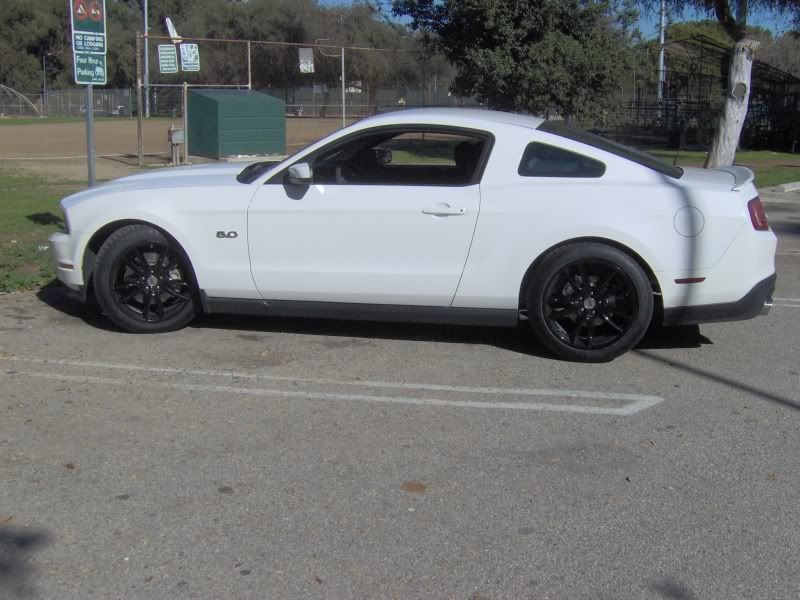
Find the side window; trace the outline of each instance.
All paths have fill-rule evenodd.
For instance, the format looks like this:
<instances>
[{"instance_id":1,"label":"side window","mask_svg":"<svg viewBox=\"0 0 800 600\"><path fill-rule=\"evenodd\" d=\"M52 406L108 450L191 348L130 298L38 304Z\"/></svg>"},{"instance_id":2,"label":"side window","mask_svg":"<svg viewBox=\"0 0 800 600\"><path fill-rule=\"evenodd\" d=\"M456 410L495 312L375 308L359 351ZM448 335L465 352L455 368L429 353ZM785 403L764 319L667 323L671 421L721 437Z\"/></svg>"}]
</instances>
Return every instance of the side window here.
<instances>
[{"instance_id":1,"label":"side window","mask_svg":"<svg viewBox=\"0 0 800 600\"><path fill-rule=\"evenodd\" d=\"M560 148L543 143L533 142L528 145L523 154L518 170L519 175L526 177L557 177L580 178L600 178L605 172L605 164L594 159Z\"/></svg>"},{"instance_id":2,"label":"side window","mask_svg":"<svg viewBox=\"0 0 800 600\"><path fill-rule=\"evenodd\" d=\"M486 142L486 138L466 134L429 131L392 131L363 136L319 154L313 162L314 182L322 184L372 185L437 185L452 186L467 185L474 182Z\"/></svg>"}]
</instances>

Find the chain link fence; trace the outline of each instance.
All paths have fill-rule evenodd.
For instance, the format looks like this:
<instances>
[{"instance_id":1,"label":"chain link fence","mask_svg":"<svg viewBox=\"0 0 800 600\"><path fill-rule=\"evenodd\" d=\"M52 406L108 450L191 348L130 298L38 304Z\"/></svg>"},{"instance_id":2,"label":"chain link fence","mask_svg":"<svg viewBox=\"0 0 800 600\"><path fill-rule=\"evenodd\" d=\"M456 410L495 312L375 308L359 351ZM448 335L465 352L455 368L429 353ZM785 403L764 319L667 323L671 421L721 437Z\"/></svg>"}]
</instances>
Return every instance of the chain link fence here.
<instances>
[{"instance_id":1,"label":"chain link fence","mask_svg":"<svg viewBox=\"0 0 800 600\"><path fill-rule=\"evenodd\" d=\"M29 93L16 93L0 89L0 117L79 117L86 114L85 88L49 89L45 95L39 92ZM122 88L116 89L94 88L94 114L101 117L136 117L136 88Z\"/></svg>"},{"instance_id":2,"label":"chain link fence","mask_svg":"<svg viewBox=\"0 0 800 600\"><path fill-rule=\"evenodd\" d=\"M667 68L662 98L658 98L657 72L651 68L641 74L632 73L632 87L626 87L617 111L608 119L585 122L580 125L627 144L643 148L659 148L709 150L727 90L730 63L730 48L704 36L695 37L668 42L665 46ZM749 149L768 149L794 152L800 145L800 79L756 59L752 67L749 106L740 138L741 147ZM655 64L653 55L645 64ZM658 47L654 45L650 50L655 53Z\"/></svg>"},{"instance_id":3,"label":"chain link fence","mask_svg":"<svg viewBox=\"0 0 800 600\"><path fill-rule=\"evenodd\" d=\"M347 124L373 114L405 108L427 106L478 106L474 99L455 97L449 93L450 75L436 70L421 54L414 52L369 48L332 46L324 44L296 44L258 41L184 38L177 44L169 37L139 36L137 61L141 96L139 155L142 163L168 159L170 152L166 139L169 126L186 122L186 93L193 88L227 88L258 91L280 99L285 103L287 122L287 152L294 151Z\"/></svg>"},{"instance_id":4,"label":"chain link fence","mask_svg":"<svg viewBox=\"0 0 800 600\"><path fill-rule=\"evenodd\" d=\"M165 37L137 37L137 85L132 88L94 88L94 113L103 118L97 123L98 151L128 165L165 164L173 157L167 131L186 126L186 97L193 88L224 88L260 91L285 102L288 154L355 120L386 111L425 106L480 106L474 99L457 97L449 93L454 68L439 60L429 60L419 52L326 45L322 39L315 44L293 44L243 40L183 39L179 45ZM708 149L727 87L728 49L704 38L668 42L666 80L661 101L657 96L656 45L643 50L641 65L629 73L605 104L609 107L575 124L637 147ZM796 151L800 146L800 80L756 60L753 69L750 104L741 139L744 148ZM0 85L0 117L84 117L85 109L85 88L53 89L43 93L22 93ZM12 144L1 154L30 160L52 156L77 156L84 153L80 127L55 124L53 137L36 137ZM195 46L195 71L187 70L179 48ZM544 116L559 118L555 113Z\"/></svg>"}]
</instances>

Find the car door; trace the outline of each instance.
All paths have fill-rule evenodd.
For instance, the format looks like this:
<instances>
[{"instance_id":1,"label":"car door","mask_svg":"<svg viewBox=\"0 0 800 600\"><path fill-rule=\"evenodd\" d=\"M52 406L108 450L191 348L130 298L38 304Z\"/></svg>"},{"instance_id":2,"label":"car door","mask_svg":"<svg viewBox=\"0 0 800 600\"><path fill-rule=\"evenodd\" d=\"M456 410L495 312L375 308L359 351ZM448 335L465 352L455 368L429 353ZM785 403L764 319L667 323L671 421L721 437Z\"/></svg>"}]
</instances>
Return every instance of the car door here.
<instances>
[{"instance_id":1,"label":"car door","mask_svg":"<svg viewBox=\"0 0 800 600\"><path fill-rule=\"evenodd\" d=\"M287 172L279 173L259 188L250 206L248 224L252 276L264 300L286 300L438 306L450 306L461 278L478 216L480 203L479 171L488 151L488 138L471 133L423 129L401 130L383 128L339 140L300 160L309 164L314 175L308 185L289 184Z\"/></svg>"}]
</instances>

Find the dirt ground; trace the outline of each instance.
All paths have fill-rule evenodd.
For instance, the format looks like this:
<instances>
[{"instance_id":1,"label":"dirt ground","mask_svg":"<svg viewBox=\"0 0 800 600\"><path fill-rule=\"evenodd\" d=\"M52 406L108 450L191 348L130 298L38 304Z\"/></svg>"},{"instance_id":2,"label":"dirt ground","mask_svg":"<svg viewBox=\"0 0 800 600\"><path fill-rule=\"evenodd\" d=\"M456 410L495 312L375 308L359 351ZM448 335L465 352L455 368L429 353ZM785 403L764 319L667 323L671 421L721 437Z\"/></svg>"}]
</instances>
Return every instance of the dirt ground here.
<instances>
[{"instance_id":1,"label":"dirt ground","mask_svg":"<svg viewBox=\"0 0 800 600\"><path fill-rule=\"evenodd\" d=\"M0 166L49 176L60 179L83 179L87 175L85 124L81 122L59 123L42 122L28 125L0 125ZM103 120L95 122L95 146L97 157L96 168L97 178L104 181L129 174L137 169L137 120L122 118L118 120ZM341 119L309 119L289 118L287 122L287 153L291 153L319 139L325 135L341 127ZM153 118L145 121L143 138L146 165L164 165L168 154L167 131L170 125L183 126L180 119ZM193 163L207 160L193 158Z\"/></svg>"}]
</instances>

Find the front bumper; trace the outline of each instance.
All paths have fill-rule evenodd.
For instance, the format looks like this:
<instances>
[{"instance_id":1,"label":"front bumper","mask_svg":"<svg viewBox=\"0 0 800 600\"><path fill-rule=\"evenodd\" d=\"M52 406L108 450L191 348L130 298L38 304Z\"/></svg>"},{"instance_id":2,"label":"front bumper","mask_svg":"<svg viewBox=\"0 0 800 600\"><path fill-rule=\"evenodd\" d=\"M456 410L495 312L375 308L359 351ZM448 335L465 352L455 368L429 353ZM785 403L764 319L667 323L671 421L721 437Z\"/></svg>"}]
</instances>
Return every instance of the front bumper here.
<instances>
[{"instance_id":1,"label":"front bumper","mask_svg":"<svg viewBox=\"0 0 800 600\"><path fill-rule=\"evenodd\" d=\"M79 291L84 285L81 266L76 257L76 240L68 234L61 232L56 232L49 237L49 241L53 258L55 262L56 272L57 278L68 288L74 291Z\"/></svg>"},{"instance_id":2,"label":"front bumper","mask_svg":"<svg viewBox=\"0 0 800 600\"><path fill-rule=\"evenodd\" d=\"M663 325L680 325L715 322L721 322L752 319L757 316L768 314L772 304L772 295L774 291L777 274L773 274L759 282L743 297L736 302L668 308L664 310Z\"/></svg>"}]
</instances>

